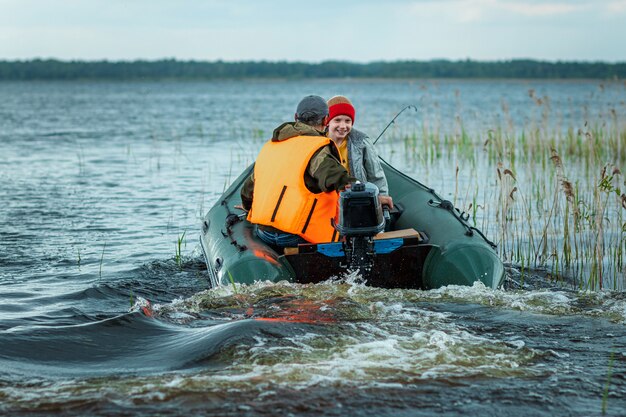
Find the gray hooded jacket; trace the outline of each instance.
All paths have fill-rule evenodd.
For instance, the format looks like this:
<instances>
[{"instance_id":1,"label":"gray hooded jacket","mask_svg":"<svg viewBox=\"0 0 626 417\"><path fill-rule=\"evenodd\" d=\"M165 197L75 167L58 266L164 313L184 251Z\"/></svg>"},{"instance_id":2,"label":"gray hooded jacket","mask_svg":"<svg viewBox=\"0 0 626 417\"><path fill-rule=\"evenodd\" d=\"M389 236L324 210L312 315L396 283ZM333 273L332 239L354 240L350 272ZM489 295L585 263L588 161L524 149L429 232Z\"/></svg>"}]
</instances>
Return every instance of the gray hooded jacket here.
<instances>
[{"instance_id":1,"label":"gray hooded jacket","mask_svg":"<svg viewBox=\"0 0 626 417\"><path fill-rule=\"evenodd\" d=\"M367 135L359 130L352 129L348 137L348 159L350 170L350 175L363 182L369 182L374 183L379 189L381 195L389 195L388 185L379 157L374 146Z\"/></svg>"}]
</instances>

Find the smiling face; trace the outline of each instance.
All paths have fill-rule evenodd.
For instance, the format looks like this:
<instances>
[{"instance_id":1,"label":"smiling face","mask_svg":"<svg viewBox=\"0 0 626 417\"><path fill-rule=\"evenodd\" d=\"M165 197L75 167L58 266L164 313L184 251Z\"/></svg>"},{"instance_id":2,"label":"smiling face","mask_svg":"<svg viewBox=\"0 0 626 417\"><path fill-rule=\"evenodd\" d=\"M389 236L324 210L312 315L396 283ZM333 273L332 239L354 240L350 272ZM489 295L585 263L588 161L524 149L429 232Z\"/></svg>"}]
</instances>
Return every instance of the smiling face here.
<instances>
[{"instance_id":1,"label":"smiling face","mask_svg":"<svg viewBox=\"0 0 626 417\"><path fill-rule=\"evenodd\" d=\"M349 116L345 115L338 115L329 121L328 126L328 133L330 138L337 143L341 143L348 135L352 128L352 120Z\"/></svg>"}]
</instances>

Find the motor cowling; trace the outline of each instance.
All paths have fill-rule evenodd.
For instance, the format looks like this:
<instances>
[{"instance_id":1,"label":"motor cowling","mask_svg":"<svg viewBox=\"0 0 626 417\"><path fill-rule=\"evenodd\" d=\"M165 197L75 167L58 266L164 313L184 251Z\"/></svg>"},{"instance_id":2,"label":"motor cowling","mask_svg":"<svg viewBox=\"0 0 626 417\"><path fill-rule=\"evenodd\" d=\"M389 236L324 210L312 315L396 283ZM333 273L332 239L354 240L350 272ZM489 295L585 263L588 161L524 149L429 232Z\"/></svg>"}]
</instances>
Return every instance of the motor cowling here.
<instances>
[{"instance_id":1,"label":"motor cowling","mask_svg":"<svg viewBox=\"0 0 626 417\"><path fill-rule=\"evenodd\" d=\"M340 193L338 213L334 221L335 228L343 238L342 242L345 255L345 267L352 270L359 269L364 276L370 271L374 263L375 255L373 237L384 230L386 222L379 199L379 191L376 185L357 181Z\"/></svg>"},{"instance_id":2,"label":"motor cowling","mask_svg":"<svg viewBox=\"0 0 626 417\"><path fill-rule=\"evenodd\" d=\"M339 207L337 216L335 220L335 227L339 233L347 238L357 236L373 236L381 232L385 229L385 220L379 198L379 191L377 186L371 183L364 183L357 181L340 193L339 198Z\"/></svg>"}]
</instances>

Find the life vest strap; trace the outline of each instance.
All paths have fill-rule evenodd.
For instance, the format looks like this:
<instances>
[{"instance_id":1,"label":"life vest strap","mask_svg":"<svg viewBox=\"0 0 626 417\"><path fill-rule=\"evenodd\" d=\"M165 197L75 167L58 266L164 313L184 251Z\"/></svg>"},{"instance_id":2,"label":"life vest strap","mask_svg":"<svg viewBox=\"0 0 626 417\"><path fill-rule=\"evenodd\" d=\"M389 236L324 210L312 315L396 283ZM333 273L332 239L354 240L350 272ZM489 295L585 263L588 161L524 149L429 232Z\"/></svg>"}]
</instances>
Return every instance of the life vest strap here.
<instances>
[{"instance_id":1,"label":"life vest strap","mask_svg":"<svg viewBox=\"0 0 626 417\"><path fill-rule=\"evenodd\" d=\"M306 228L307 229L314 211L317 204L317 198L315 198L312 205L301 233L303 234L306 232Z\"/></svg>"},{"instance_id":2,"label":"life vest strap","mask_svg":"<svg viewBox=\"0 0 626 417\"><path fill-rule=\"evenodd\" d=\"M271 218L271 222L274 222L275 220L278 209L282 201L285 194L285 192L287 188L286 184L285 186L283 186L283 187L275 207Z\"/></svg>"}]
</instances>

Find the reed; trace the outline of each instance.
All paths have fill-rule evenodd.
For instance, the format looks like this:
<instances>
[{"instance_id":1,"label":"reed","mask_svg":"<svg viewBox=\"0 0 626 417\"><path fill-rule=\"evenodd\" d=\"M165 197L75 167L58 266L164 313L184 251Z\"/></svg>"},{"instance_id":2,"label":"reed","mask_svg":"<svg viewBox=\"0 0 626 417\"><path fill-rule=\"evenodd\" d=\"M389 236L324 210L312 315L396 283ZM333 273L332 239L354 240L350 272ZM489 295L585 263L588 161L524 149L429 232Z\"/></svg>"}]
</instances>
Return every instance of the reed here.
<instances>
[{"instance_id":1,"label":"reed","mask_svg":"<svg viewBox=\"0 0 626 417\"><path fill-rule=\"evenodd\" d=\"M606 381L604 386L602 398L602 405L601 409L604 416L607 410L609 389L612 376L613 365L614 359L614 348L611 352L608 365Z\"/></svg>"},{"instance_id":2,"label":"reed","mask_svg":"<svg viewBox=\"0 0 626 417\"><path fill-rule=\"evenodd\" d=\"M582 290L624 289L626 285L624 258L626 251L626 182L622 173L626 160L626 125L618 111L612 107L607 113L594 118L585 109L585 120L578 125L564 126L557 120L550 97L538 96L532 89L529 94L533 117L522 126L514 127L507 105L503 104L504 117L483 132L468 132L459 116L449 131L441 130L440 124L426 119L415 132L403 135L407 161L423 165L423 172L435 172L435 166L456 166L455 171L446 173L449 177L444 186L453 186L454 205L465 208L473 225L482 229L498 243L498 251L503 260L521 266L522 276L533 270L544 270L558 282L567 282Z\"/></svg>"},{"instance_id":3,"label":"reed","mask_svg":"<svg viewBox=\"0 0 626 417\"><path fill-rule=\"evenodd\" d=\"M182 235L177 236L177 241L175 247L175 259L176 265L180 268L182 268L182 250L183 242L186 249L186 241L185 237L186 235L186 231L183 231Z\"/></svg>"},{"instance_id":4,"label":"reed","mask_svg":"<svg viewBox=\"0 0 626 417\"><path fill-rule=\"evenodd\" d=\"M229 279L229 280L233 288L233 291L236 296L238 293L234 279L230 271L230 270L227 271Z\"/></svg>"}]
</instances>

